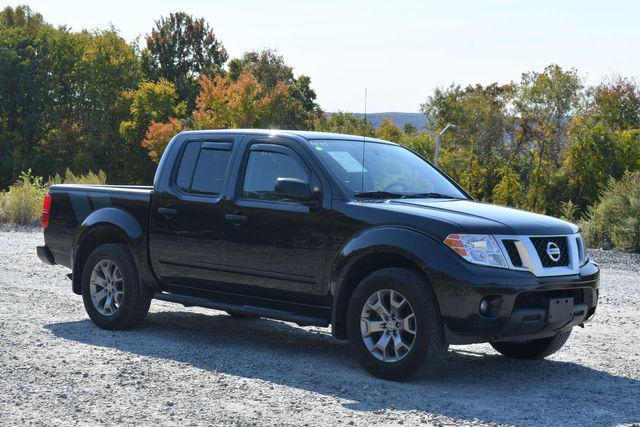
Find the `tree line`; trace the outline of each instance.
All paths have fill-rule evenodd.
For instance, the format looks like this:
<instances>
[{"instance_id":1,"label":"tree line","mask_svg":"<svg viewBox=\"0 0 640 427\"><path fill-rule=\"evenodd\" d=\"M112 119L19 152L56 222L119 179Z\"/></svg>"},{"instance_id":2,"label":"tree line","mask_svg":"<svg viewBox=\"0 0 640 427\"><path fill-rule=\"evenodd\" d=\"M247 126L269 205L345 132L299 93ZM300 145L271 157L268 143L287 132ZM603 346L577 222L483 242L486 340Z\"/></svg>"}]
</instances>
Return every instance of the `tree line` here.
<instances>
[{"instance_id":1,"label":"tree line","mask_svg":"<svg viewBox=\"0 0 640 427\"><path fill-rule=\"evenodd\" d=\"M166 135L182 129L235 127L314 128L316 119L323 114L315 101L316 95L307 76L295 77L293 71L275 51L265 50L245 53L242 57L229 60L228 54L208 23L184 13L175 13L158 20L142 42L127 43L115 29L74 32L65 27L55 28L25 6L6 7L0 15L0 188L6 188L28 169L40 176L52 176L69 168L77 173L103 170L109 182L132 183L150 183Z\"/></svg>"},{"instance_id":2,"label":"tree line","mask_svg":"<svg viewBox=\"0 0 640 427\"><path fill-rule=\"evenodd\" d=\"M576 219L585 215L607 189L611 179L620 180L626 172L640 171L640 88L634 80L619 75L607 78L595 86L587 86L577 70L551 65L540 71L525 72L518 81L503 84L438 87L419 108L425 115L426 131L408 125L401 128L387 119L377 128L349 113L340 112L328 116L317 103L310 77L295 72L275 50L251 51L232 59L207 21L179 12L159 19L143 39L128 44L115 29L76 32L48 24L41 15L24 6L5 8L0 14L0 190L8 187L30 168L36 176L51 177L69 169L77 174L104 171L109 183L150 183L159 157L170 138L180 130L214 128L270 128L318 130L375 136L408 146L428 158L433 158L435 133L451 122L458 128L443 135L440 167L478 199Z\"/></svg>"}]
</instances>

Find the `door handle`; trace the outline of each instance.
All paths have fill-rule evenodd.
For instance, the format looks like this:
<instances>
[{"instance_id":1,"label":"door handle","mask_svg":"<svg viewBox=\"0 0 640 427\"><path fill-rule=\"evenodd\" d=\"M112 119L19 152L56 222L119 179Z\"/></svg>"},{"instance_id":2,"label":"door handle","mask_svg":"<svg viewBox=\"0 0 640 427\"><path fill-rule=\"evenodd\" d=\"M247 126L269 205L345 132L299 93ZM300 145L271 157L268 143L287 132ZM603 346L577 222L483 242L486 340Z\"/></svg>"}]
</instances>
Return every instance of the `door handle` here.
<instances>
[{"instance_id":1,"label":"door handle","mask_svg":"<svg viewBox=\"0 0 640 427\"><path fill-rule=\"evenodd\" d=\"M177 214L177 210L174 208L164 207L160 207L159 209L158 207L158 212L163 215L166 219L170 219L171 218Z\"/></svg>"},{"instance_id":2,"label":"door handle","mask_svg":"<svg viewBox=\"0 0 640 427\"><path fill-rule=\"evenodd\" d=\"M230 221L235 225L240 225L246 221L247 220L247 216L239 213L235 213L233 214L225 214L225 220L229 220Z\"/></svg>"}]
</instances>

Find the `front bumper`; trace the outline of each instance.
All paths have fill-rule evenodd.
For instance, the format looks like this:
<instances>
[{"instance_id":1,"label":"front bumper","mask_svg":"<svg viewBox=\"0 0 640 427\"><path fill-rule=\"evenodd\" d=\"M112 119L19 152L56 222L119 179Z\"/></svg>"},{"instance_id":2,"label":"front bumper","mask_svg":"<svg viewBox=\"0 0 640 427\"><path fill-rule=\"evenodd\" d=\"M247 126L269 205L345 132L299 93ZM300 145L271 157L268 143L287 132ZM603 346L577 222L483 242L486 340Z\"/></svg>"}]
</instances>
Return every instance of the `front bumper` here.
<instances>
[{"instance_id":1,"label":"front bumper","mask_svg":"<svg viewBox=\"0 0 640 427\"><path fill-rule=\"evenodd\" d=\"M472 274L461 274L456 277L443 278L436 287L439 303L445 326L445 334L450 344L465 344L481 342L508 341L523 341L550 336L586 322L594 315L598 300L599 270L596 264L590 261L579 269L579 274L567 276L536 277L527 272L499 271L493 270L494 277L489 276L493 271L481 267L476 271L464 271ZM482 300L488 301L489 309L483 312L480 308Z\"/></svg>"}]
</instances>

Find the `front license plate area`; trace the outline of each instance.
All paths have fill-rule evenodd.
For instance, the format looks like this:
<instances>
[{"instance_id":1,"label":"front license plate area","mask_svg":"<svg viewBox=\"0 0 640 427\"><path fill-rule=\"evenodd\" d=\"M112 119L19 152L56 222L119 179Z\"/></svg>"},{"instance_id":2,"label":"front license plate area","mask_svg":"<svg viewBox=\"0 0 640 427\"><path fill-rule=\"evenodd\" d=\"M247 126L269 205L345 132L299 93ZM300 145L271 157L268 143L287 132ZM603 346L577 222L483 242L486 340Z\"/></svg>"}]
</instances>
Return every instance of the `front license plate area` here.
<instances>
[{"instance_id":1,"label":"front license plate area","mask_svg":"<svg viewBox=\"0 0 640 427\"><path fill-rule=\"evenodd\" d=\"M549 299L549 308L548 313L549 319L549 323L566 323L570 321L573 310L574 302L574 297L569 297L565 298Z\"/></svg>"}]
</instances>

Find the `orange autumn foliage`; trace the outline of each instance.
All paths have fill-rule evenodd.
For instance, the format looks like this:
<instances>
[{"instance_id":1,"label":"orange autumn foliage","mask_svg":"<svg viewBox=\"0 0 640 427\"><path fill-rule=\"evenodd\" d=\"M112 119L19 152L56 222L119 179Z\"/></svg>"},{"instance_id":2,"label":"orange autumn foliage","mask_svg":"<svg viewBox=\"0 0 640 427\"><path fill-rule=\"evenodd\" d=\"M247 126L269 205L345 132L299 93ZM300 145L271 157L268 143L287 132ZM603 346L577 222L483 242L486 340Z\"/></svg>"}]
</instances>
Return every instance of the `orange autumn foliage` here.
<instances>
[{"instance_id":1,"label":"orange autumn foliage","mask_svg":"<svg viewBox=\"0 0 640 427\"><path fill-rule=\"evenodd\" d=\"M165 123L152 121L146 133L144 140L142 141L142 145L149 151L149 155L153 161L158 163L166 147L173 136L183 130L182 122L175 118L169 118L169 122Z\"/></svg>"},{"instance_id":2,"label":"orange autumn foliage","mask_svg":"<svg viewBox=\"0 0 640 427\"><path fill-rule=\"evenodd\" d=\"M221 129L244 128L303 129L308 128L311 121L301 102L293 96L291 85L279 80L272 89L265 89L250 72L242 72L235 81L227 77L217 76L213 78L204 75L199 81L201 89L196 99L196 108L189 119L182 121L171 117L168 123L152 121L141 144L148 150L153 161L158 162L169 140L177 133L185 129Z\"/></svg>"},{"instance_id":3,"label":"orange autumn foliage","mask_svg":"<svg viewBox=\"0 0 640 427\"><path fill-rule=\"evenodd\" d=\"M273 89L269 90L263 87L251 73L245 71L233 82L227 77L217 76L214 80L206 76L200 79L201 90L196 100L197 109L193 114L193 124L196 129L217 128L305 128L307 115L300 101L293 98L290 87L286 82L278 81Z\"/></svg>"}]
</instances>

